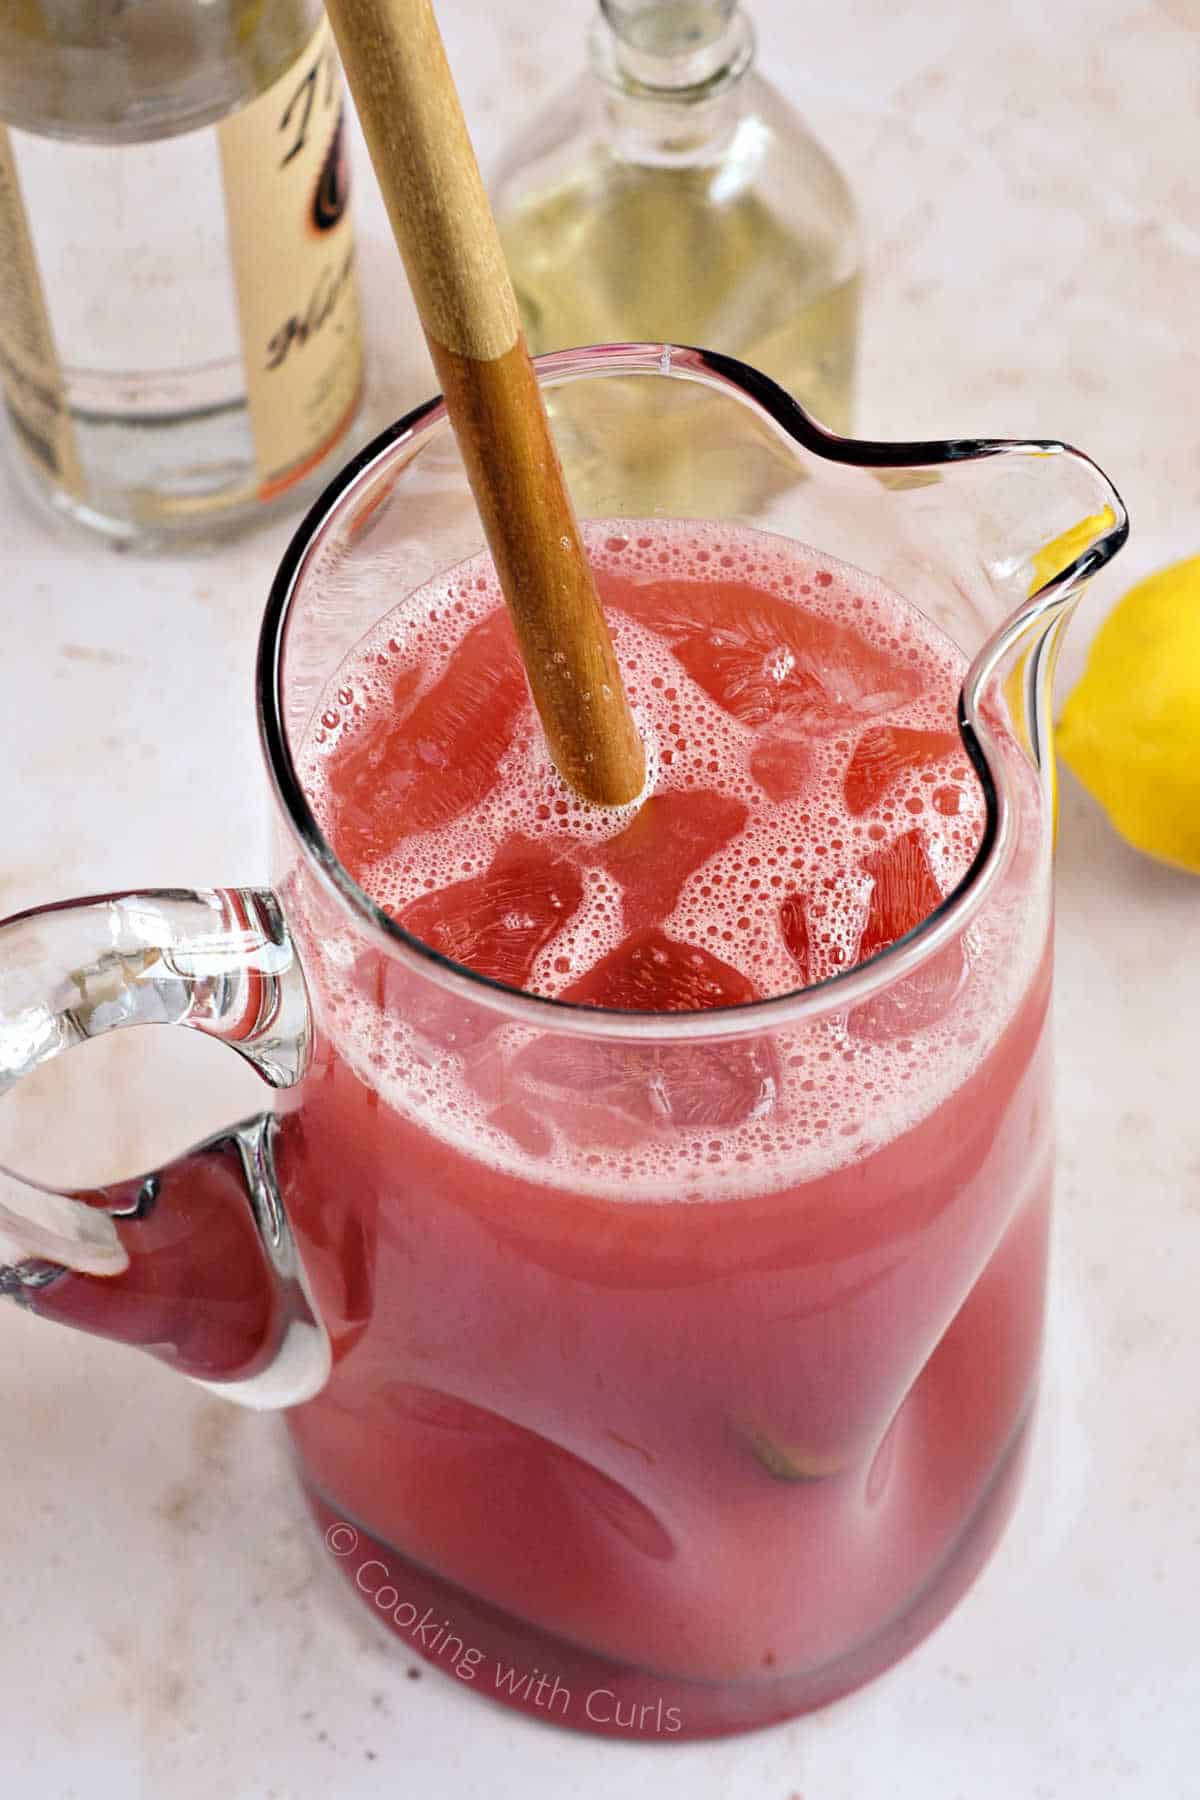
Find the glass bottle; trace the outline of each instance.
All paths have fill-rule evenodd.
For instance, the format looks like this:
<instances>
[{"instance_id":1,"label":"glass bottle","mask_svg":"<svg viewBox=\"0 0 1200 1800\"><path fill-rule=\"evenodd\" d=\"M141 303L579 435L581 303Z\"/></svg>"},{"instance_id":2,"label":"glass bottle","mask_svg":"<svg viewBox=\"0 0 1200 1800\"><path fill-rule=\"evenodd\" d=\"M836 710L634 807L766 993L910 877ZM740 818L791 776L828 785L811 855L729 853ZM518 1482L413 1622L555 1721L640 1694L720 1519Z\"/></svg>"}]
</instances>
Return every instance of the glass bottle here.
<instances>
[{"instance_id":1,"label":"glass bottle","mask_svg":"<svg viewBox=\"0 0 1200 1800\"><path fill-rule=\"evenodd\" d=\"M858 255L855 211L845 180L781 95L755 71L753 30L734 0L602 0L591 43L591 68L511 148L492 185L497 213L530 347L537 351L622 339L674 341L735 354L774 377L825 423L842 432L850 428L858 317Z\"/></svg>"},{"instance_id":2,"label":"glass bottle","mask_svg":"<svg viewBox=\"0 0 1200 1800\"><path fill-rule=\"evenodd\" d=\"M8 0L0 9L0 381L17 469L49 505L120 540L149 546L222 534L312 487L358 410L362 353L345 149L341 74L320 0Z\"/></svg>"}]
</instances>

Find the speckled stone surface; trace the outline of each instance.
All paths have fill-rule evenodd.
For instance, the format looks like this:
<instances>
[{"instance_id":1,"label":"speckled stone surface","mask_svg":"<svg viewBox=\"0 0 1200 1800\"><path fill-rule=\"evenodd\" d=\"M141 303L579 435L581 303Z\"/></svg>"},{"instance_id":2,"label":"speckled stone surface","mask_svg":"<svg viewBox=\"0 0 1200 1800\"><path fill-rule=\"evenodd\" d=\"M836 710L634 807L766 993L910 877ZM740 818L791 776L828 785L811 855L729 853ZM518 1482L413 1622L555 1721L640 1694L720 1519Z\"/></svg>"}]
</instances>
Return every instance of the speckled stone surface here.
<instances>
[{"instance_id":1,"label":"speckled stone surface","mask_svg":"<svg viewBox=\"0 0 1200 1800\"><path fill-rule=\"evenodd\" d=\"M705 1800L1183 1800L1199 1794L1200 1292L1200 883L1135 857L1068 778L1063 785L1059 864L1060 1182L1048 1364L1030 1478L1003 1547L956 1614L894 1672L825 1713L738 1741L688 1748L599 1743L514 1720L432 1671L412 1680L407 1661L342 1594L305 1519L277 1421L241 1413L133 1354L0 1311L0 1791L29 1800L383 1800L426 1793L444 1800L650 1800L668 1790ZM1195 340L1200 308L1200 0L1011 0L1002 7L888 0L756 0L763 63L840 157L861 199L870 254L860 427L874 436L1063 436L1091 452L1123 490L1135 522L1132 544L1094 588L1063 662L1069 683L1103 609L1142 571L1200 549L1200 473ZM142 561L51 533L3 487L2 910L113 887L253 880L266 871L266 803L249 697L256 622L286 525L198 561ZM47 1179L89 1181L130 1173L260 1104L256 1080L219 1046L181 1034L126 1034L49 1067L0 1110L0 1158ZM589 5L441 0L444 28L484 162L577 62ZM373 395L360 437L428 392L427 368L363 157L358 208L371 335Z\"/></svg>"}]
</instances>

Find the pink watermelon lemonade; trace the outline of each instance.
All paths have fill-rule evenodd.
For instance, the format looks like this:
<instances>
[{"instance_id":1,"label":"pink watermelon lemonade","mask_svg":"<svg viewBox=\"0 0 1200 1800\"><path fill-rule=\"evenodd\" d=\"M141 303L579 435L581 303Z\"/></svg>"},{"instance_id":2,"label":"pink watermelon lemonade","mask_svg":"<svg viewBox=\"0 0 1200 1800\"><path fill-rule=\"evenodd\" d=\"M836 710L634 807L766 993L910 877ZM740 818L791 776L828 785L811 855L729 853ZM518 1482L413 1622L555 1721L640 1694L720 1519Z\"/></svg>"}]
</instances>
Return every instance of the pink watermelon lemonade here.
<instances>
[{"instance_id":1,"label":"pink watermelon lemonade","mask_svg":"<svg viewBox=\"0 0 1200 1800\"><path fill-rule=\"evenodd\" d=\"M411 1649L503 1702L586 1729L655 1738L741 1729L820 1703L881 1669L937 1620L972 1576L1005 1518L1029 1412L1040 1341L1050 1156L1044 1027L1048 984L1045 907L1018 859L999 897L930 958L855 1004L717 1037L580 1034L510 1015L485 987L467 999L413 961L315 926L304 948L319 1011L316 1057L279 1146L289 1211L335 1348L329 1387L290 1416L304 1476L348 1578ZM651 762L646 796L622 813L599 812L569 794L548 763L491 566L462 564L391 613L346 661L316 709L300 765L321 829L359 885L417 940L494 982L587 1009L683 1016L787 995L881 953L929 915L969 869L983 832L983 801L954 724L965 659L920 612L860 572L789 541L726 525L627 521L589 526L589 547Z\"/></svg>"}]
</instances>

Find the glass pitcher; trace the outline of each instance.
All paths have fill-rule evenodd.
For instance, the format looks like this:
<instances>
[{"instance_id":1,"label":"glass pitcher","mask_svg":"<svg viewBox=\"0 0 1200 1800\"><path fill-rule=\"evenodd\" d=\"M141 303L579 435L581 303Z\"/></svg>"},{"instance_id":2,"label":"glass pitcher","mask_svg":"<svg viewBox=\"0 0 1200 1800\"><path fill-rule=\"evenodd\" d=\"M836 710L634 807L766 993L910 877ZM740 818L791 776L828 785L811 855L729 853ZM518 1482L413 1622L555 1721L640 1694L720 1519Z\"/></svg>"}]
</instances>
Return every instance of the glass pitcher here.
<instances>
[{"instance_id":1,"label":"glass pitcher","mask_svg":"<svg viewBox=\"0 0 1200 1800\"><path fill-rule=\"evenodd\" d=\"M696 429L673 438L672 510L685 515L689 479L703 515L784 534L870 572L923 610L972 658L960 700L963 775L981 783L987 819L969 872L919 926L864 963L777 999L684 1014L608 1012L521 993L456 965L408 934L358 887L323 835L298 774L297 753L343 657L406 594L481 549L481 532L441 401L422 406L360 453L311 511L286 552L266 606L256 691L274 815L274 886L122 893L30 910L0 925L0 1089L73 1044L129 1024L176 1022L229 1042L275 1091L272 1106L154 1173L91 1192L56 1194L0 1170L0 1289L37 1314L132 1343L246 1406L286 1409L298 1469L328 1549L363 1600L413 1651L496 1701L564 1725L629 1738L674 1739L747 1729L823 1703L880 1671L938 1622L980 1567L1008 1515L1027 1439L1040 1351L1052 1145L1048 1035L1052 822L1051 684L1057 643L1085 581L1119 549L1128 529L1120 497L1089 459L1057 442L853 442L822 431L772 382L728 357L658 344L555 353L538 363L545 389L572 394L563 458L580 517L629 521L661 516L660 453L643 465L631 451L631 385L686 395ZM781 1114L784 1149L766 1166L715 1150L682 1193L601 1178L588 1093L556 1111L554 1167L523 1070L572 1068L600 1090L619 1064L627 1130L661 1144L673 1124L636 1096L678 1082L694 1096L738 1069L825 1055L859 1022L894 1014L947 971L971 999L969 1029L931 1039L912 1025L903 1108L862 1107L857 1135L840 1143L799 1104ZM534 1126L483 1143L430 1102L430 1073L488 1040L499 1107L512 1103Z\"/></svg>"}]
</instances>

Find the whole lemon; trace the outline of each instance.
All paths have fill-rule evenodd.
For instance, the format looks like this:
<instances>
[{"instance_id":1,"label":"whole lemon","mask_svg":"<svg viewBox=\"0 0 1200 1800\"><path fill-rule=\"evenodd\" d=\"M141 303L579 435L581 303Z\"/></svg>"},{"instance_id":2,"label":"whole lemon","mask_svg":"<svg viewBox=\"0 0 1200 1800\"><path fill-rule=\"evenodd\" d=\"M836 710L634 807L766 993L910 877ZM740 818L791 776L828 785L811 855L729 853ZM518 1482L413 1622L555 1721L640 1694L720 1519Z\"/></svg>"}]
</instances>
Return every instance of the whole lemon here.
<instances>
[{"instance_id":1,"label":"whole lemon","mask_svg":"<svg viewBox=\"0 0 1200 1800\"><path fill-rule=\"evenodd\" d=\"M1119 602L1097 633L1084 674L1065 704L1058 727L1058 748L1065 762L1108 813L1117 830L1135 847L1167 863L1200 873L1200 556L1175 564L1140 582Z\"/></svg>"}]
</instances>

